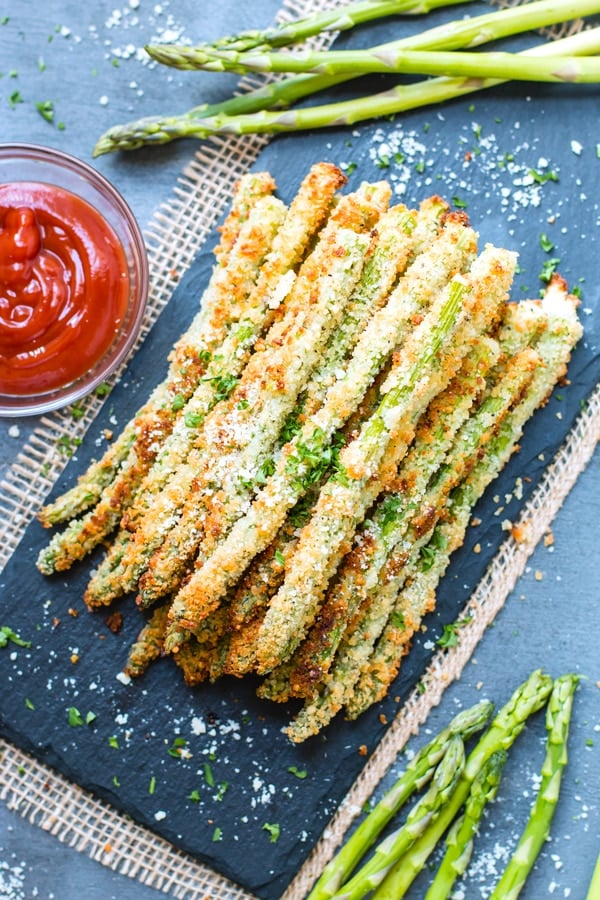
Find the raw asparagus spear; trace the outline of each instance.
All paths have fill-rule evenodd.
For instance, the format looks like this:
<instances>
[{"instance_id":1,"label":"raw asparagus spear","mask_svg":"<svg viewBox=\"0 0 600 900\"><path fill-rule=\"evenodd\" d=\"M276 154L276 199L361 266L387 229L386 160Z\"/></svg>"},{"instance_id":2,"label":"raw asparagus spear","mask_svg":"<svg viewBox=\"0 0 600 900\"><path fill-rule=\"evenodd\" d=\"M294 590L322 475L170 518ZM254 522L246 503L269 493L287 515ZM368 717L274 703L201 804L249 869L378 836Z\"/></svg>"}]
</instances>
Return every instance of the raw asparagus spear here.
<instances>
[{"instance_id":1,"label":"raw asparagus spear","mask_svg":"<svg viewBox=\"0 0 600 900\"><path fill-rule=\"evenodd\" d=\"M162 144L181 137L193 137L204 139L213 134L278 133L353 124L373 118L392 115L459 97L500 84L506 78L441 77L403 84L379 94L317 106L297 108L280 112L262 107L259 111L244 113L232 112L231 108L203 118L189 114L167 117L151 117L111 129L99 139L94 150L94 156L120 149L135 149L146 144ZM575 35L546 43L515 54L519 57L554 57L594 55L600 51L600 28L590 28ZM349 76L298 76L305 79L318 78L323 85L337 83ZM298 83L291 78L290 92L296 99L311 81ZM513 10L503 10L496 15L508 16ZM282 85L278 95L285 97L285 91ZM273 102L273 89L270 93Z\"/></svg>"},{"instance_id":2,"label":"raw asparagus spear","mask_svg":"<svg viewBox=\"0 0 600 900\"><path fill-rule=\"evenodd\" d=\"M43 507L38 516L41 523L47 528L75 517L96 503L103 489L112 481L135 440L138 419L154 407L160 407L167 397L168 381L176 375L172 367L167 376L167 382L159 386L145 405L127 425L118 438L109 447L101 459L92 463L76 485L55 500ZM275 186L269 173L260 172L243 175L236 185L230 211L221 227L221 238L214 252L218 263L211 280L216 279L218 271L226 267L229 254L239 234L240 227L248 218L251 209L259 199L272 193ZM202 296L200 310L191 327L195 334L201 330L208 317L208 308L214 303L210 285ZM177 353L173 361L177 366Z\"/></svg>"},{"instance_id":3,"label":"raw asparagus spear","mask_svg":"<svg viewBox=\"0 0 600 900\"><path fill-rule=\"evenodd\" d=\"M485 727L493 713L493 704L487 700L457 714L451 722L430 741L422 747L409 763L402 774L360 824L325 868L309 894L308 900L329 900L348 877L367 850L371 847L387 824L404 805L413 793L421 788L429 781L448 748L450 740L457 735L465 742L473 735Z\"/></svg>"},{"instance_id":4,"label":"raw asparagus spear","mask_svg":"<svg viewBox=\"0 0 600 900\"><path fill-rule=\"evenodd\" d=\"M431 824L435 822L443 808L449 801L463 772L465 759L464 742L460 736L454 735L450 740L447 748L435 771L430 788L420 800L411 809L403 826L383 840L376 848L373 857L358 870L355 875L340 888L335 895L336 900L359 900L381 883L396 861L402 857Z\"/></svg>"},{"instance_id":5,"label":"raw asparagus spear","mask_svg":"<svg viewBox=\"0 0 600 900\"><path fill-rule=\"evenodd\" d=\"M600 894L600 855L599 855L594 869L586 897L586 900L597 900L597 898Z\"/></svg>"},{"instance_id":6,"label":"raw asparagus spear","mask_svg":"<svg viewBox=\"0 0 600 900\"><path fill-rule=\"evenodd\" d=\"M574 694L579 678L572 674L566 674L556 679L548 703L546 718L547 738L546 754L541 773L541 783L526 826L515 850L503 874L491 895L492 900L515 900L519 895L543 845L549 836L551 823L558 801L562 774L567 762L567 741Z\"/></svg>"},{"instance_id":7,"label":"raw asparagus spear","mask_svg":"<svg viewBox=\"0 0 600 900\"><path fill-rule=\"evenodd\" d=\"M508 756L504 749L490 756L474 780L467 798L463 814L452 826L446 838L446 850L432 883L424 900L445 900L449 897L455 880L466 872L471 858L478 829L486 805L495 798L499 788L502 772ZM380 890L381 900L387 896L394 898L401 898L409 886L422 868L429 853L418 854L418 847L413 846L411 853L402 860L402 866L398 865L388 875ZM433 849L424 842L424 851Z\"/></svg>"},{"instance_id":8,"label":"raw asparagus spear","mask_svg":"<svg viewBox=\"0 0 600 900\"><path fill-rule=\"evenodd\" d=\"M198 53L222 50L245 51L257 48L269 47L274 48L304 41L308 38L329 31L335 32L348 30L372 20L394 15L416 15L425 14L436 8L466 2L470 0L358 0L358 2L348 3L330 10L320 11L299 19L294 19L263 30L251 30L220 38L215 41L197 45L194 49ZM152 57L155 44L151 45L146 48ZM159 49L169 45L155 45Z\"/></svg>"},{"instance_id":9,"label":"raw asparagus spear","mask_svg":"<svg viewBox=\"0 0 600 900\"><path fill-rule=\"evenodd\" d=\"M197 619L214 607L237 580L252 559L271 543L284 521L287 513L312 484L311 474L319 463L335 432L351 414L388 355L408 329L414 314L419 312L448 277L448 272L463 267L473 254L475 234L451 216L439 237L416 258L383 309L374 316L361 336L342 378L331 388L323 405L283 449L275 472L259 492L248 514L236 523L227 537L174 599L171 612L174 622L193 628Z\"/></svg>"},{"instance_id":10,"label":"raw asparagus spear","mask_svg":"<svg viewBox=\"0 0 600 900\"><path fill-rule=\"evenodd\" d=\"M235 328L244 312L247 299L277 230L282 221L285 208L281 201L270 195L258 200L241 229L236 248L229 254L227 267L218 267L205 296L206 304L184 336L175 347L167 380L156 390L143 412L136 420L136 439L116 476L104 490L96 506L79 520L75 520L62 532L57 533L39 556L38 567L45 574L69 568L75 560L81 559L116 527L125 508L130 504L143 476L148 470L162 442L170 432L206 370L206 359L222 342L228 327Z\"/></svg>"}]
</instances>

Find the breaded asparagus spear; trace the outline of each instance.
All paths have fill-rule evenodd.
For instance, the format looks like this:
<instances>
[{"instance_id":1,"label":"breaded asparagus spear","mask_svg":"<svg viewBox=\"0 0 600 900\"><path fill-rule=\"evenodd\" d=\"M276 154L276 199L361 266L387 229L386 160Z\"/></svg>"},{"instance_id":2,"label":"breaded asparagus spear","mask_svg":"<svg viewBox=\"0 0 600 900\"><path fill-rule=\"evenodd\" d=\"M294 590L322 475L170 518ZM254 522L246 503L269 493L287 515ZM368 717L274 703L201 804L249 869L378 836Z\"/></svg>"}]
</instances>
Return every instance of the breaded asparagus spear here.
<instances>
[{"instance_id":1,"label":"breaded asparagus spear","mask_svg":"<svg viewBox=\"0 0 600 900\"><path fill-rule=\"evenodd\" d=\"M167 396L169 381L176 377L172 367L167 376L166 382L157 387L145 405L127 425L116 441L111 444L101 459L93 462L85 473L78 479L78 484L44 507L39 514L39 521L47 528L77 516L95 503L103 490L113 479L136 438L137 420L153 408L161 407ZM242 224L247 221L250 211L259 199L272 193L276 184L267 172L244 174L236 184L230 210L221 228L221 239L214 251L218 264L213 273L210 283L202 297L199 311L191 327L194 334L201 330L210 313L210 308L214 303L211 286L220 269L226 268L230 252L236 241ZM177 366L179 354L175 353L173 363Z\"/></svg>"},{"instance_id":2,"label":"breaded asparagus spear","mask_svg":"<svg viewBox=\"0 0 600 900\"><path fill-rule=\"evenodd\" d=\"M232 328L217 352L211 354L207 362L207 370L170 435L161 448L156 461L141 483L132 507L127 512L124 523L126 530L117 541L118 551L111 554L91 581L87 594L88 606L105 605L118 595L134 589L138 578L151 554L162 539L161 521L173 514L173 500L166 510L144 518L155 505L156 497L187 459L198 431L211 408L233 388L248 359L256 338L278 313L277 309L293 282L293 271L300 263L310 243L328 215L337 190L345 181L345 177L334 165L319 163L312 167L300 186L261 268L257 283L250 294L243 318ZM132 537L128 532L139 531Z\"/></svg>"},{"instance_id":3,"label":"breaded asparagus spear","mask_svg":"<svg viewBox=\"0 0 600 900\"><path fill-rule=\"evenodd\" d=\"M158 451L206 370L206 359L222 342L229 328L234 327L243 313L253 284L283 218L285 207L277 198L268 196L259 199L250 212L248 220L243 224L235 246L229 255L227 267L217 269L209 290L211 298L205 311L198 314L196 322L178 343L172 356L170 375L155 392L135 424L136 438L130 445L128 454L114 478L103 490L95 507L79 520L75 520L62 532L57 533L39 557L38 566L44 574L68 569L75 560L81 559L117 525L124 510L131 502L141 479L156 457Z\"/></svg>"},{"instance_id":4,"label":"breaded asparagus spear","mask_svg":"<svg viewBox=\"0 0 600 900\"><path fill-rule=\"evenodd\" d=\"M320 723L336 713L352 694L353 686L390 613L394 597L407 574L405 564L418 554L421 546L428 541L438 519L443 515L449 493L477 461L481 452L532 378L534 369L540 359L528 348L507 362L504 371L492 373L488 390L472 414L462 425L444 456L442 464L434 469L423 492L415 501L416 509L397 507L386 510L386 497L376 512L390 514L386 526L374 539L371 553L366 555L362 578L365 588L360 591L358 579L354 586L357 596L351 599L351 608L330 637L329 646L325 640L320 651L314 646L314 665L307 672L295 667L287 674L285 665L281 676L274 670L261 689L261 696L267 696L275 686L277 699L285 699L282 677L286 673L291 693L313 697L293 727L298 730L310 728L311 716L317 716ZM323 680L340 641L341 645L331 678ZM304 658L302 644L297 656L301 662ZM409 470L419 463L409 459ZM416 443L416 449L426 456L421 447ZM395 585L394 589L386 587L391 581Z\"/></svg>"},{"instance_id":5,"label":"breaded asparagus spear","mask_svg":"<svg viewBox=\"0 0 600 900\"><path fill-rule=\"evenodd\" d=\"M254 480L263 461L270 455L285 420L316 366L329 337L341 319L361 272L371 237L363 231L372 228L389 197L389 189L366 185L359 191L342 199L314 251L303 266L289 297L285 314L266 336L263 349L256 352L247 364L239 384L228 403L220 405L207 420L196 447L188 459L188 466L193 478L191 486L186 476L184 503L180 517L166 535L162 547L153 555L139 585L143 604L176 589L181 575L192 558L205 532L204 519L211 512L221 519L230 515L229 508L235 509L236 495L241 495L241 502L246 503L249 491L245 484Z\"/></svg>"},{"instance_id":6,"label":"breaded asparagus spear","mask_svg":"<svg viewBox=\"0 0 600 900\"><path fill-rule=\"evenodd\" d=\"M444 461L458 431L469 415L473 405L485 386L485 376L498 356L498 344L487 339L465 360L458 374L444 391L433 400L419 424L415 439L395 478L393 487L380 498L372 514L357 533L352 550L345 557L314 625L294 656L289 676L291 693L295 696L310 696L314 684L320 681L329 667L347 623L364 600L368 591L377 583L381 567L391 550L403 535L411 519L419 513L423 514L423 499L429 480Z\"/></svg>"},{"instance_id":7,"label":"breaded asparagus spear","mask_svg":"<svg viewBox=\"0 0 600 900\"><path fill-rule=\"evenodd\" d=\"M402 348L402 363L390 374L379 409L364 425L358 437L342 450L340 470L321 490L313 517L304 530L282 586L270 603L260 636L257 654L260 672L265 673L290 657L312 623L330 579L336 569L348 540L383 487L378 467L397 434L406 448L414 434L415 423L430 401L453 377L477 332L473 331L479 319L485 321L484 307L492 319L505 301L514 270L514 256L507 252L488 247L475 262L468 276L455 276L434 301L430 310Z\"/></svg>"},{"instance_id":8,"label":"breaded asparagus spear","mask_svg":"<svg viewBox=\"0 0 600 900\"><path fill-rule=\"evenodd\" d=\"M438 237L418 255L393 292L386 306L376 313L367 325L341 378L330 389L323 405L304 425L301 431L283 448L274 473L259 492L248 513L234 525L230 533L174 600L172 614L174 624L192 628L215 606L237 580L252 559L266 548L275 537L287 514L311 484L311 474L330 445L334 433L352 413L391 351L412 326L412 318L425 307L439 285L446 281L449 273L466 264L473 254L476 240L474 233L460 220L451 217Z\"/></svg>"},{"instance_id":9,"label":"breaded asparagus spear","mask_svg":"<svg viewBox=\"0 0 600 900\"><path fill-rule=\"evenodd\" d=\"M576 313L577 299L567 293L565 282L557 276L549 285L542 304L547 320L547 327L535 342L535 349L542 360L524 397L502 424L499 433L486 445L486 455L465 480L452 494L446 519L437 526L430 542L430 549L413 562L413 577L410 585L399 594L393 611L372 655L362 671L352 698L346 704L346 712L354 719L370 705L383 697L395 676L412 637L422 618L433 607L437 586L447 567L451 553L463 542L473 506L506 463L520 440L525 425L536 409L543 404L558 380L564 375L570 355L582 332ZM394 595L394 583L392 578L383 590Z\"/></svg>"}]
</instances>

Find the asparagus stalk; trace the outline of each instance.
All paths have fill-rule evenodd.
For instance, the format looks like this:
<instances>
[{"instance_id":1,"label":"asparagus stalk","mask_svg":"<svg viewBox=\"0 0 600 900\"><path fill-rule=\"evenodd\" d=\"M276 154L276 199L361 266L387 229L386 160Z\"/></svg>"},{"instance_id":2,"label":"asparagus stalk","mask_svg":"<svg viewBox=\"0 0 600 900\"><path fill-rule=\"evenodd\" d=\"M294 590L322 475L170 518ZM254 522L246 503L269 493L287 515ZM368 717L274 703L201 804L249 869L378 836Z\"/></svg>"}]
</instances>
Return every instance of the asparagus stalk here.
<instances>
[{"instance_id":1,"label":"asparagus stalk","mask_svg":"<svg viewBox=\"0 0 600 900\"><path fill-rule=\"evenodd\" d=\"M474 780L467 798L462 816L453 824L446 838L446 850L432 883L424 900L445 900L449 897L456 878L461 877L467 870L471 858L478 829L486 805L495 798L499 788L501 776L507 757L506 750L501 750L490 756ZM427 857L417 851L421 848L413 847L409 857L402 861L403 865L394 868L389 874L380 891L382 900L386 897L401 898L421 869ZM432 849L424 840L424 849Z\"/></svg>"},{"instance_id":2,"label":"asparagus stalk","mask_svg":"<svg viewBox=\"0 0 600 900\"><path fill-rule=\"evenodd\" d=\"M271 55L266 64L255 56L244 57L244 63L235 69L243 72L252 71L263 71L266 65L273 71L304 72L308 74L334 74L341 70L361 74L389 73L463 77L557 83L597 83L600 79L600 62L595 58L559 55L550 59L538 58L525 58L521 55L507 52L413 51L404 50L384 55L365 51L341 51L349 54L340 61L328 59L316 62L299 59L297 55L289 59L290 54Z\"/></svg>"},{"instance_id":3,"label":"asparagus stalk","mask_svg":"<svg viewBox=\"0 0 600 900\"><path fill-rule=\"evenodd\" d=\"M286 678L294 696L305 696L313 692L315 683L320 681L329 667L348 622L353 617L369 590L376 584L381 566L402 532L419 508L431 509L431 503L424 497L429 479L442 463L459 430L467 418L484 381L486 371L497 357L497 344L493 341L482 341L481 347L467 359L457 376L444 392L433 400L419 425L413 444L395 479L399 487L381 497L371 516L357 534L351 551L344 559L318 618L296 653Z\"/></svg>"},{"instance_id":4,"label":"asparagus stalk","mask_svg":"<svg viewBox=\"0 0 600 900\"><path fill-rule=\"evenodd\" d=\"M182 115L147 118L112 128L100 137L94 149L94 156L117 150L135 149L146 144L160 144L184 137L204 138L213 133L273 133L355 123L380 116L390 115L455 98L502 83L507 78L440 77L412 84L404 84L384 93L326 105L279 112L273 110L355 77L351 72L332 75L303 75L292 77L213 107L198 107ZM392 43L396 50L450 50L478 46L488 41L564 20L564 5L554 0L537 1L451 24L416 37ZM597 28L591 28L578 34L538 46L516 54L516 62L526 57L555 57L592 55L599 52L600 40ZM598 12L598 3L581 6L582 15ZM388 52L389 45L379 45L372 52ZM571 15L579 15L579 6Z\"/></svg>"},{"instance_id":5,"label":"asparagus stalk","mask_svg":"<svg viewBox=\"0 0 600 900\"><path fill-rule=\"evenodd\" d=\"M232 44L206 44L198 47L179 44L160 44L146 46L148 53L159 62L178 69L206 69L211 71L260 72L292 72L333 75L349 73L350 77L376 71L397 71L394 56L405 51L446 51L469 47L517 33L539 29L571 19L597 13L600 9L597 0L584 0L569 9L556 0L535 0L524 8L504 10L501 18L499 12L458 20L364 50L304 50L283 53L273 52L277 45L266 42L252 47L237 47ZM389 66L380 70L377 66Z\"/></svg>"},{"instance_id":6,"label":"asparagus stalk","mask_svg":"<svg viewBox=\"0 0 600 900\"><path fill-rule=\"evenodd\" d=\"M325 868L309 894L308 900L329 900L348 877L362 857L375 842L383 829L404 805L414 792L421 789L430 779L447 750L450 742L455 736L459 736L464 742L487 725L493 712L493 704L487 700L481 702L457 714L452 721L429 742L420 749L397 780L360 824Z\"/></svg>"},{"instance_id":7,"label":"asparagus stalk","mask_svg":"<svg viewBox=\"0 0 600 900\"><path fill-rule=\"evenodd\" d=\"M586 900L595 900L600 894L600 855L599 855L594 869L586 897Z\"/></svg>"},{"instance_id":8,"label":"asparagus stalk","mask_svg":"<svg viewBox=\"0 0 600 900\"><path fill-rule=\"evenodd\" d=\"M271 543L284 521L287 513L314 482L314 472L319 466L335 432L353 412L384 361L409 330L413 315L418 314L447 280L450 271L463 268L473 251L475 236L462 220L450 217L438 239L418 255L390 297L385 307L375 314L362 334L342 378L332 386L321 409L305 423L302 429L282 450L275 472L259 492L247 514L235 524L228 536L178 594L172 605L172 619L192 628L204 613L215 606L237 580L252 559ZM428 223L436 208L427 207L424 218Z\"/></svg>"},{"instance_id":9,"label":"asparagus stalk","mask_svg":"<svg viewBox=\"0 0 600 900\"><path fill-rule=\"evenodd\" d=\"M397 43L365 50L315 51L277 53L268 51L236 54L220 53L207 57L203 64L193 54L193 49L185 45L172 48L160 47L155 54L159 62L177 62L178 69L199 68L209 71L232 71L241 74L256 72L301 73L311 75L333 75L351 73L353 77L369 74L403 74L440 75L525 81L589 83L597 82L599 78L598 60L558 54L550 59L523 56L512 52L475 52L437 49L405 49L405 40ZM596 2L593 12L597 12L600 7ZM185 64L190 57L194 64Z\"/></svg>"},{"instance_id":10,"label":"asparagus stalk","mask_svg":"<svg viewBox=\"0 0 600 900\"><path fill-rule=\"evenodd\" d=\"M371 585L344 636L333 668L312 696L288 730L293 740L300 740L328 721L345 705L351 717L354 713L354 704L357 700L355 685L363 670L370 680L378 674L378 660L373 648L388 619L397 627L396 617L392 615L395 599L403 583L408 582L407 592L421 597L422 584L416 577L421 547L428 544L436 522L444 513L449 491L478 460L480 447L489 442L489 432L493 433L532 376L529 358L533 351L527 350L511 362L479 408L465 424L445 463L433 479L419 505L425 512L411 523L405 540L390 553L384 567L380 568L377 558L373 561L374 575L367 566L364 576ZM439 560L449 557L449 547L446 555L439 553ZM394 671L393 661L389 669Z\"/></svg>"},{"instance_id":11,"label":"asparagus stalk","mask_svg":"<svg viewBox=\"0 0 600 900\"><path fill-rule=\"evenodd\" d=\"M144 673L151 663L162 655L163 649L163 641L168 615L168 604L156 608L150 618L141 630L136 640L131 647L124 673L132 677L137 677Z\"/></svg>"},{"instance_id":12,"label":"asparagus stalk","mask_svg":"<svg viewBox=\"0 0 600 900\"><path fill-rule=\"evenodd\" d=\"M579 678L572 674L566 674L556 679L548 704L546 718L547 737L546 754L541 773L541 784L525 828L517 846L501 878L491 896L492 900L515 900L519 895L543 845L549 836L551 823L557 805L563 771L567 763L567 741L574 694Z\"/></svg>"},{"instance_id":13,"label":"asparagus stalk","mask_svg":"<svg viewBox=\"0 0 600 900\"><path fill-rule=\"evenodd\" d=\"M394 864L407 852L414 843L438 817L456 789L459 779L463 772L465 760L464 742L459 735L454 735L449 741L447 748L434 773L431 785L423 797L411 809L403 826L383 840L376 848L373 857L359 869L354 876L341 887L334 896L338 900L359 900L381 883Z\"/></svg>"},{"instance_id":14,"label":"asparagus stalk","mask_svg":"<svg viewBox=\"0 0 600 900\"><path fill-rule=\"evenodd\" d=\"M394 284L405 269L414 250L414 231L416 223L416 213L400 205L384 212L377 222L359 281L345 308L342 319L330 336L312 376L285 422L280 443L284 444L286 435L300 429L300 422L315 413L322 405L328 389L334 384L342 367L351 354L362 331L373 314L383 306ZM227 516L220 515L207 519L206 536L202 544L201 551L203 558L210 554L239 513L239 508L229 507Z\"/></svg>"},{"instance_id":15,"label":"asparagus stalk","mask_svg":"<svg viewBox=\"0 0 600 900\"><path fill-rule=\"evenodd\" d=\"M471 1L469 0L359 0L328 10L314 13L305 17L281 23L273 27L262 30L250 30L220 38L215 41L198 45L195 49L199 53L220 50L246 51L259 47L269 47L274 48L304 41L308 38L329 31L336 32L348 30L367 22L393 15L416 15L425 14L436 8ZM146 48L152 57L154 47L152 45Z\"/></svg>"}]
</instances>

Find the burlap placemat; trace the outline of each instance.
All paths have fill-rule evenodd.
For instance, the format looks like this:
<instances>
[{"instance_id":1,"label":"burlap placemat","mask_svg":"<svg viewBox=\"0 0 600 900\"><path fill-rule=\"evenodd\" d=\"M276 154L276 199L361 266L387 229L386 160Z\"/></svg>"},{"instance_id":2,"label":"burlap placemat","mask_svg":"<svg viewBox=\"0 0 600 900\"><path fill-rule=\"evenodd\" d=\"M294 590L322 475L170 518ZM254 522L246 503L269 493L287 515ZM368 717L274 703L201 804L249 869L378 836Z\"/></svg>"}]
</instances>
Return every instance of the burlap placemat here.
<instances>
[{"instance_id":1,"label":"burlap placemat","mask_svg":"<svg viewBox=\"0 0 600 900\"><path fill-rule=\"evenodd\" d=\"M508 536L471 597L461 617L470 620L461 630L458 645L435 654L418 690L413 691L334 816L311 855L281 899L294 900L305 895L360 810L404 745L439 702L446 687L459 677L481 637L499 611L525 567L527 560L548 528L574 483L589 461L600 438L600 385L592 396L519 517L519 542ZM0 741L0 799L27 819L102 864L176 898L251 898L249 894L208 868L10 744ZM173 292L173 272L183 273L215 226L231 198L235 182L254 162L269 139L263 136L211 139L194 157L180 177L170 200L156 212L146 234L152 277L151 297L140 338L141 343ZM68 460L55 451L61 437L82 437L100 409L103 401L94 395L85 401L83 417L75 423L69 411L59 411L43 419L0 485L0 569L4 566ZM287 0L278 19L303 16L315 10L340 5L343 0ZM333 33L317 38L315 45L325 48L333 41ZM498 6L514 5L520 0L499 0ZM240 84L241 89L254 86L249 78ZM563 36L564 28L552 32L552 36Z\"/></svg>"}]
</instances>

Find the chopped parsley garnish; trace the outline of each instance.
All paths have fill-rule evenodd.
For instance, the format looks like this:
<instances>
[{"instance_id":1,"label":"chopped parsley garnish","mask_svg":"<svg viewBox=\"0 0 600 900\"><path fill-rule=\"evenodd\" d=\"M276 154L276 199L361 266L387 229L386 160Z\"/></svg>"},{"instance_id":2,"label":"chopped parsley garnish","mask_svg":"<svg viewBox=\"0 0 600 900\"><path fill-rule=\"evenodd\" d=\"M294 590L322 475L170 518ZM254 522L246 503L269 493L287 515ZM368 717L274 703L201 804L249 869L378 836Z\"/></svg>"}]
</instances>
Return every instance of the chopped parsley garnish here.
<instances>
[{"instance_id":1,"label":"chopped parsley garnish","mask_svg":"<svg viewBox=\"0 0 600 900\"><path fill-rule=\"evenodd\" d=\"M214 829L212 837L212 842L218 842L222 840L223 836L222 829L218 826Z\"/></svg>"},{"instance_id":2,"label":"chopped parsley garnish","mask_svg":"<svg viewBox=\"0 0 600 900\"><path fill-rule=\"evenodd\" d=\"M463 627L471 621L471 617L466 617L463 619L459 620L455 623L444 625L441 637L436 641L437 645L443 648L449 648L458 645L458 633L461 627Z\"/></svg>"},{"instance_id":3,"label":"chopped parsley garnish","mask_svg":"<svg viewBox=\"0 0 600 900\"><path fill-rule=\"evenodd\" d=\"M188 799L194 802L199 802L200 800L200 795L199 790L195 789L193 790L192 790L188 796Z\"/></svg>"},{"instance_id":4,"label":"chopped parsley garnish","mask_svg":"<svg viewBox=\"0 0 600 900\"><path fill-rule=\"evenodd\" d=\"M119 745L117 737L113 735L108 738L108 743L111 748L119 750Z\"/></svg>"},{"instance_id":5,"label":"chopped parsley garnish","mask_svg":"<svg viewBox=\"0 0 600 900\"><path fill-rule=\"evenodd\" d=\"M289 772L299 779L304 779L307 777L308 773L306 769L299 769L297 766L293 765L288 767L288 772Z\"/></svg>"},{"instance_id":6,"label":"chopped parsley garnish","mask_svg":"<svg viewBox=\"0 0 600 900\"><path fill-rule=\"evenodd\" d=\"M156 787L156 780L155 776L152 776L149 783L148 792L150 795L154 795Z\"/></svg>"},{"instance_id":7,"label":"chopped parsley garnish","mask_svg":"<svg viewBox=\"0 0 600 900\"><path fill-rule=\"evenodd\" d=\"M203 418L202 414L189 411L184 414L184 421L185 425L189 428L198 428L202 422Z\"/></svg>"},{"instance_id":8,"label":"chopped parsley garnish","mask_svg":"<svg viewBox=\"0 0 600 900\"><path fill-rule=\"evenodd\" d=\"M279 839L280 833L280 825L275 823L266 823L261 827L269 833L269 839L271 843L275 843Z\"/></svg>"},{"instance_id":9,"label":"chopped parsley garnish","mask_svg":"<svg viewBox=\"0 0 600 900\"><path fill-rule=\"evenodd\" d=\"M544 252L548 253L552 251L554 247L553 243L548 237L545 233L542 233L540 237L540 245Z\"/></svg>"},{"instance_id":10,"label":"chopped parsley garnish","mask_svg":"<svg viewBox=\"0 0 600 900\"><path fill-rule=\"evenodd\" d=\"M24 103L24 100L19 90L15 90L8 96L8 101L10 108L14 110L18 104Z\"/></svg>"},{"instance_id":11,"label":"chopped parsley garnish","mask_svg":"<svg viewBox=\"0 0 600 900\"><path fill-rule=\"evenodd\" d=\"M459 209L464 209L467 207L467 203L459 197L457 196L453 196L452 198L452 202L455 207Z\"/></svg>"},{"instance_id":12,"label":"chopped parsley garnish","mask_svg":"<svg viewBox=\"0 0 600 900\"><path fill-rule=\"evenodd\" d=\"M176 737L172 744L168 749L169 755L175 758L182 758L182 756L187 755L187 740L182 737Z\"/></svg>"},{"instance_id":13,"label":"chopped parsley garnish","mask_svg":"<svg viewBox=\"0 0 600 900\"><path fill-rule=\"evenodd\" d=\"M90 725L97 719L97 715L92 711L88 711L84 719L79 710L75 707L69 707L68 712L68 721L70 726L73 727L82 726L84 723Z\"/></svg>"},{"instance_id":14,"label":"chopped parsley garnish","mask_svg":"<svg viewBox=\"0 0 600 900\"><path fill-rule=\"evenodd\" d=\"M85 410L83 406L81 401L77 401L71 405L70 410L71 415L73 419L77 421L82 418L85 414Z\"/></svg>"},{"instance_id":15,"label":"chopped parsley garnish","mask_svg":"<svg viewBox=\"0 0 600 900\"><path fill-rule=\"evenodd\" d=\"M347 176L351 174L355 171L357 167L357 163L353 162L350 162L346 167L345 171L346 171Z\"/></svg>"},{"instance_id":16,"label":"chopped parsley garnish","mask_svg":"<svg viewBox=\"0 0 600 900\"><path fill-rule=\"evenodd\" d=\"M57 439L56 445L62 456L71 457L75 451L75 450L81 443L82 439L71 437L67 435L63 435Z\"/></svg>"},{"instance_id":17,"label":"chopped parsley garnish","mask_svg":"<svg viewBox=\"0 0 600 900\"><path fill-rule=\"evenodd\" d=\"M226 793L229 788L228 782L224 781L219 784L217 792L215 799L216 801L221 802L225 793Z\"/></svg>"},{"instance_id":18,"label":"chopped parsley garnish","mask_svg":"<svg viewBox=\"0 0 600 900\"><path fill-rule=\"evenodd\" d=\"M554 273L555 273L560 262L559 258L552 257L545 261L540 272L539 278L545 283L549 283Z\"/></svg>"},{"instance_id":19,"label":"chopped parsley garnish","mask_svg":"<svg viewBox=\"0 0 600 900\"><path fill-rule=\"evenodd\" d=\"M183 395L177 394L173 399L171 406L171 411L174 412L180 411L185 405L185 399Z\"/></svg>"},{"instance_id":20,"label":"chopped parsley garnish","mask_svg":"<svg viewBox=\"0 0 600 900\"><path fill-rule=\"evenodd\" d=\"M215 785L214 775L213 774L212 769L209 763L205 762L204 765L204 775L206 782L209 787L214 787Z\"/></svg>"},{"instance_id":21,"label":"chopped parsley garnish","mask_svg":"<svg viewBox=\"0 0 600 900\"><path fill-rule=\"evenodd\" d=\"M111 385L104 381L95 388L94 392L98 397L102 397L106 396L110 393L111 389Z\"/></svg>"},{"instance_id":22,"label":"chopped parsley garnish","mask_svg":"<svg viewBox=\"0 0 600 900\"><path fill-rule=\"evenodd\" d=\"M528 170L528 174L532 177L535 182L539 184L543 184L550 181L557 182L559 179L557 173L551 170L547 171L540 171L532 168Z\"/></svg>"},{"instance_id":23,"label":"chopped parsley garnish","mask_svg":"<svg viewBox=\"0 0 600 900\"><path fill-rule=\"evenodd\" d=\"M54 119L55 112L53 103L50 99L45 101L40 101L35 104L37 110L40 114L47 122L52 123Z\"/></svg>"},{"instance_id":24,"label":"chopped parsley garnish","mask_svg":"<svg viewBox=\"0 0 600 900\"><path fill-rule=\"evenodd\" d=\"M32 701L28 698L26 696L25 701L25 705L27 709L31 710L35 710L35 706Z\"/></svg>"},{"instance_id":25,"label":"chopped parsley garnish","mask_svg":"<svg viewBox=\"0 0 600 900\"><path fill-rule=\"evenodd\" d=\"M83 719L79 711L76 707L69 707L68 712L68 722L71 727L83 726Z\"/></svg>"},{"instance_id":26,"label":"chopped parsley garnish","mask_svg":"<svg viewBox=\"0 0 600 900\"><path fill-rule=\"evenodd\" d=\"M20 647L28 648L31 646L31 642L23 640L15 631L8 626L2 626L0 629L0 648L4 648L10 642Z\"/></svg>"}]
</instances>

